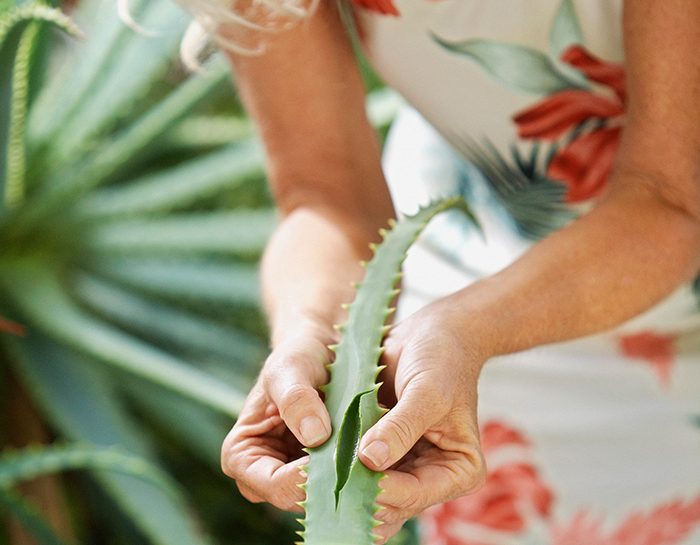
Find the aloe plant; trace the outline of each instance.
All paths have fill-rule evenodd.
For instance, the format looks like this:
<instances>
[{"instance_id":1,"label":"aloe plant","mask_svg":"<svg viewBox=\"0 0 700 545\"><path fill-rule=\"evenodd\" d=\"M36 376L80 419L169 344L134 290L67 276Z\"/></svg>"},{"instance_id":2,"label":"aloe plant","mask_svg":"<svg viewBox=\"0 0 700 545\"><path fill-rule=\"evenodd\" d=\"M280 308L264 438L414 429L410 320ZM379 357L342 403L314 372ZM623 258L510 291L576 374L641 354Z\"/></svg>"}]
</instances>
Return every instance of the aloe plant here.
<instances>
[{"instance_id":1,"label":"aloe plant","mask_svg":"<svg viewBox=\"0 0 700 545\"><path fill-rule=\"evenodd\" d=\"M137 34L118 19L114 0L81 0L69 15L42 1L0 0L0 384L10 368L59 438L104 447L115 445L155 465L162 464L163 442L177 445L169 452L184 450L217 474L219 443L236 415L265 353L265 333L258 299L256 262L275 221L273 206L264 188L263 155L229 83L229 69L221 56L213 57L200 74L186 75L178 65L179 40L190 18L169 0L131 0L131 10L140 25L156 32L154 38ZM201 524L211 513L194 513L192 491L176 482L184 476L162 472L171 492L134 477L91 467L89 471L105 498L126 517L145 541L158 545L207 545L214 541ZM397 106L395 98L382 92L370 100L370 115L385 127ZM222 494L231 494L222 478L217 485ZM248 509L241 503L225 508L233 512Z\"/></svg>"},{"instance_id":2,"label":"aloe plant","mask_svg":"<svg viewBox=\"0 0 700 545\"><path fill-rule=\"evenodd\" d=\"M361 436L379 420L385 410L378 405L377 395L380 385L375 381L383 367L378 365L382 351L381 342L388 329L386 321L393 311L391 303L398 293L397 285L401 276L400 267L410 246L433 216L447 209L460 209L476 222L464 200L460 197L447 199L427 207L395 224L391 231L382 230L383 243L374 247L375 257L367 264L365 278L358 286L354 302L349 306L347 323L337 328L343 333L339 344L331 347L336 356L334 362L329 365L330 381L323 389L334 432L323 446L310 450L310 461L305 468L308 478L305 485L306 499L302 502L306 515L302 522L304 529L300 534L307 545L370 545L374 543L373 529L379 524L374 517L378 507L375 502L379 489L380 474L367 469L359 460L357 450Z\"/></svg>"},{"instance_id":3,"label":"aloe plant","mask_svg":"<svg viewBox=\"0 0 700 545\"><path fill-rule=\"evenodd\" d=\"M112 472L132 476L138 479L149 481L159 487L167 494L172 493L169 481L158 468L139 458L114 448L97 448L87 445L73 444L47 447L27 447L23 449L6 451L0 454L0 509L4 508L13 514L33 535L41 543L52 545L64 545L63 541L31 504L13 490L20 482L33 480L39 476L70 470L88 469Z\"/></svg>"}]
</instances>

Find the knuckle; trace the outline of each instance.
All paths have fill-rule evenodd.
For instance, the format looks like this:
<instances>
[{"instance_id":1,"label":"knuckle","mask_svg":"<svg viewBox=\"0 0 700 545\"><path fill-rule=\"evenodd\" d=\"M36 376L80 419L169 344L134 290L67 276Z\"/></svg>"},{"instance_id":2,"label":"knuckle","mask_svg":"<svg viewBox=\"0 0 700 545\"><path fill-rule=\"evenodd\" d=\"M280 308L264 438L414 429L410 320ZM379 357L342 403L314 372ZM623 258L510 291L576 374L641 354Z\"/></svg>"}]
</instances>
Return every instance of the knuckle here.
<instances>
[{"instance_id":1,"label":"knuckle","mask_svg":"<svg viewBox=\"0 0 700 545\"><path fill-rule=\"evenodd\" d=\"M423 509L424 503L422 496L417 493L406 496L397 502L399 504L395 507L400 511L396 513L396 520L409 517Z\"/></svg>"},{"instance_id":2,"label":"knuckle","mask_svg":"<svg viewBox=\"0 0 700 545\"><path fill-rule=\"evenodd\" d=\"M226 443L224 443L221 451L220 460L221 470L227 477L235 479L235 475L233 469L235 466L231 462L232 454L231 450Z\"/></svg>"},{"instance_id":3,"label":"knuckle","mask_svg":"<svg viewBox=\"0 0 700 545\"><path fill-rule=\"evenodd\" d=\"M238 483L236 483L239 491L242 496L248 501L252 503L262 503L264 500L253 492L247 487Z\"/></svg>"},{"instance_id":4,"label":"knuckle","mask_svg":"<svg viewBox=\"0 0 700 545\"><path fill-rule=\"evenodd\" d=\"M275 503L278 508L284 511L290 512L297 511L299 507L296 502L288 498L284 498Z\"/></svg>"},{"instance_id":5,"label":"knuckle","mask_svg":"<svg viewBox=\"0 0 700 545\"><path fill-rule=\"evenodd\" d=\"M279 402L279 407L281 411L286 411L306 403L310 400L310 396L315 393L311 387L300 384L293 384L283 392Z\"/></svg>"},{"instance_id":6,"label":"knuckle","mask_svg":"<svg viewBox=\"0 0 700 545\"><path fill-rule=\"evenodd\" d=\"M472 494L482 488L486 479L486 466L483 457L479 451L475 453L466 453L463 462L463 468L461 472L462 476L455 491L457 497Z\"/></svg>"},{"instance_id":7,"label":"knuckle","mask_svg":"<svg viewBox=\"0 0 700 545\"><path fill-rule=\"evenodd\" d=\"M414 438L414 428L413 424L408 417L402 414L399 414L394 416L391 422L391 431L396 437L401 446L405 449L409 449L413 446Z\"/></svg>"}]
</instances>

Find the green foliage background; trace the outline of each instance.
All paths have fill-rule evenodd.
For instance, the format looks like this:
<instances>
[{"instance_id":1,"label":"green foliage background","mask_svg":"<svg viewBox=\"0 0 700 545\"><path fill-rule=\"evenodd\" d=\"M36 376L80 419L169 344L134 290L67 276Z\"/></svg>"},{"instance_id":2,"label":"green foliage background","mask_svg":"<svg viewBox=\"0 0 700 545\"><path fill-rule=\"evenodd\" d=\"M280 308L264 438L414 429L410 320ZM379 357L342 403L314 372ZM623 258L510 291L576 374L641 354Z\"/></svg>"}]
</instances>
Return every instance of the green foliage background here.
<instances>
[{"instance_id":1,"label":"green foliage background","mask_svg":"<svg viewBox=\"0 0 700 545\"><path fill-rule=\"evenodd\" d=\"M178 64L178 43L190 19L169 0L133 0L130 6L140 25L157 32L154 38L138 34L119 21L113 0L82 0L68 17L60 7L34 1L0 0L0 377L1 400L18 384L27 392L55 439L55 445L4 451L0 460L0 516L14 516L43 543L63 543L28 499L17 492L18 483L49 473L71 471L61 477L78 543L182 545L292 543L297 525L289 515L245 502L219 470L219 448L266 353L266 331L259 307L257 261L276 220L264 179L262 153L237 100L225 61L214 55L199 74L187 75ZM386 128L397 103L369 74L370 113L380 131ZM0 421L0 444L8 444L11 421ZM7 543L6 524L0 525L0 544Z\"/></svg>"}]
</instances>

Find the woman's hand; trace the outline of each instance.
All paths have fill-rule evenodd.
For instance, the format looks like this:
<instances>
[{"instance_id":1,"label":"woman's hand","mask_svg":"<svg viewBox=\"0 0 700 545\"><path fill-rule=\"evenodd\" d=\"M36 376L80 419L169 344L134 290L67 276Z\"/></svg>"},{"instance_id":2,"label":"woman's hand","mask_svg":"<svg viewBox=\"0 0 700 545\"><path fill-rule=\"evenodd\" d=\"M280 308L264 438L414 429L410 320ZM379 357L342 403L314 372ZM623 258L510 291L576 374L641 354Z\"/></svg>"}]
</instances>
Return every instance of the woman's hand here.
<instances>
[{"instance_id":1,"label":"woman's hand","mask_svg":"<svg viewBox=\"0 0 700 545\"><path fill-rule=\"evenodd\" d=\"M301 448L319 446L329 438L331 430L330 418L316 389L327 381L325 366L331 355L318 329L304 330L282 341L268 357L258 380L248 397L238 420L224 442L222 449L222 468L224 473L235 480L242 495L251 502L268 502L283 510L301 512L301 508L295 503L304 499L304 493L297 485L305 480L298 468L309 460Z\"/></svg>"},{"instance_id":2,"label":"woman's hand","mask_svg":"<svg viewBox=\"0 0 700 545\"><path fill-rule=\"evenodd\" d=\"M383 489L377 501L383 508L378 514L378 519L385 523L376 529L383 542L397 532L406 520L432 505L474 492L484 482L485 466L480 449L477 420L477 380L485 358L478 352L474 340L469 338L466 325L462 326L465 314L450 296L424 308L393 328L385 341L384 362L387 366L383 391L389 405L398 400L393 407L363 438L359 448L361 460L369 469L386 471L388 477L379 483Z\"/></svg>"}]
</instances>

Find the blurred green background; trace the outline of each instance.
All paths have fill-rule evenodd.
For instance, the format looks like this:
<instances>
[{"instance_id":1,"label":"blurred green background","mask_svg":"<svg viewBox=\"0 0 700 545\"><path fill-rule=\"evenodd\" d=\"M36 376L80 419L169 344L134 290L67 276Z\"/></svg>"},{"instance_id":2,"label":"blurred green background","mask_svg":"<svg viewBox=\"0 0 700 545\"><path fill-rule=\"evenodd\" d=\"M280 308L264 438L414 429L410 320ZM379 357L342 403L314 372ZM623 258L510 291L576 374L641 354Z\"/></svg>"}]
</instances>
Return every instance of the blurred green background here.
<instances>
[{"instance_id":1,"label":"blurred green background","mask_svg":"<svg viewBox=\"0 0 700 545\"><path fill-rule=\"evenodd\" d=\"M199 73L187 74L180 65L178 47L189 18L169 0L132 0L131 13L153 36L137 33L120 22L114 0L80 0L74 5L0 0L0 404L0 544L196 545L293 543L298 526L291 515L244 501L219 469L219 449L266 354L266 326L259 307L257 262L277 218L264 180L262 151L237 99L225 61L214 54ZM371 119L383 135L399 103L364 66ZM414 539L407 530L397 540L400 544Z\"/></svg>"}]
</instances>

